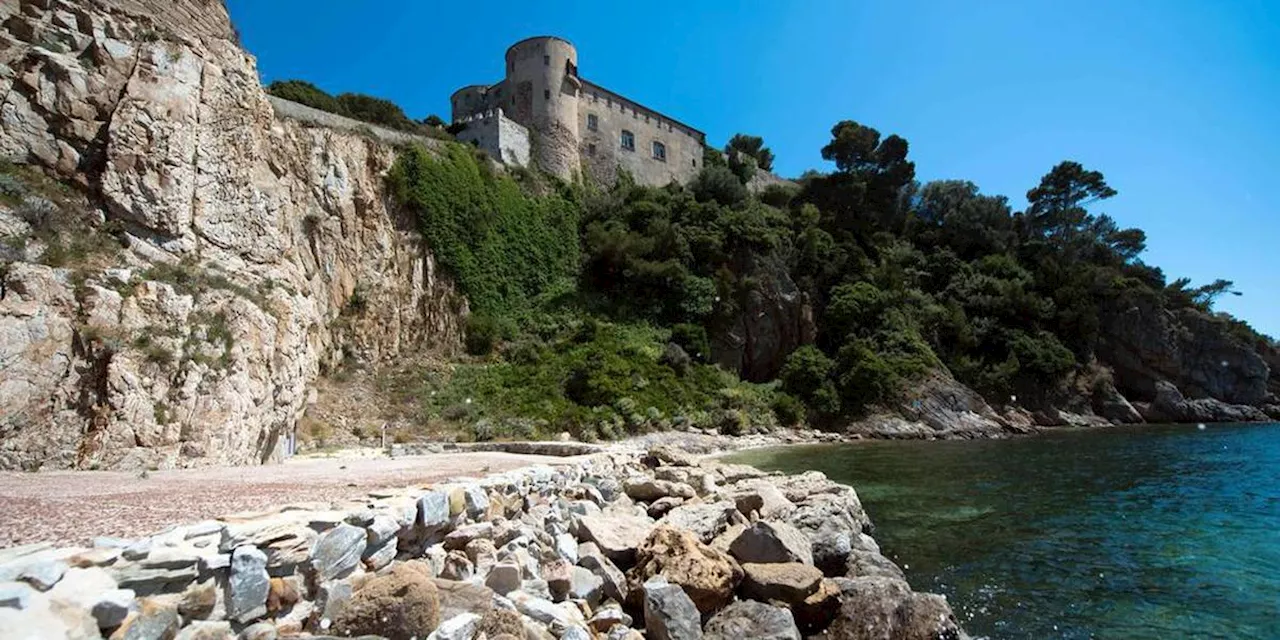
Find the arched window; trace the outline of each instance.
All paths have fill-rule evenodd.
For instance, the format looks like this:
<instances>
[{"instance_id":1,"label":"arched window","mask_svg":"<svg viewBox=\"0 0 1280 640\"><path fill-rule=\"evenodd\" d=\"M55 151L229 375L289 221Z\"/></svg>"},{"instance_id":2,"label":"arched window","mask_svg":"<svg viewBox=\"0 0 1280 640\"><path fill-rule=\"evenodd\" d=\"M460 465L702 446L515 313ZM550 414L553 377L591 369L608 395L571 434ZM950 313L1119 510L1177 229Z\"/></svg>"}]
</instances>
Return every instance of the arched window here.
<instances>
[{"instance_id":1,"label":"arched window","mask_svg":"<svg viewBox=\"0 0 1280 640\"><path fill-rule=\"evenodd\" d=\"M666 146L661 142L655 140L652 144L652 153L654 159L665 162L666 160Z\"/></svg>"},{"instance_id":2,"label":"arched window","mask_svg":"<svg viewBox=\"0 0 1280 640\"><path fill-rule=\"evenodd\" d=\"M622 150L635 151L635 137L633 133L627 130L622 130L620 142Z\"/></svg>"}]
</instances>

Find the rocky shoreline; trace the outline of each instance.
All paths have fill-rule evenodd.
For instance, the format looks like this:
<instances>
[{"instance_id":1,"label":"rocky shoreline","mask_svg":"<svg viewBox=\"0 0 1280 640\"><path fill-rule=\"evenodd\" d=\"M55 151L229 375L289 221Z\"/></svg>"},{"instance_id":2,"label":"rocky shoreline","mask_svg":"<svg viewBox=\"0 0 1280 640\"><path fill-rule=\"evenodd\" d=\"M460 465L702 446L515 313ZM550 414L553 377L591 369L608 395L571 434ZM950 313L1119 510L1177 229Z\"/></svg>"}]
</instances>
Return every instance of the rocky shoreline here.
<instances>
[{"instance_id":1,"label":"rocky shoreline","mask_svg":"<svg viewBox=\"0 0 1280 640\"><path fill-rule=\"evenodd\" d=\"M646 452L608 452L560 467L534 466L477 479L460 479L423 487L371 492L365 500L179 525L142 539L97 538L85 549L36 545L0 550L0 638L226 639L263 640L282 637L432 638L436 640L765 638L936 639L965 637L944 597L912 592L899 568L880 553L856 492L815 472L787 476L695 457L676 448L660 446Z\"/></svg>"}]
</instances>

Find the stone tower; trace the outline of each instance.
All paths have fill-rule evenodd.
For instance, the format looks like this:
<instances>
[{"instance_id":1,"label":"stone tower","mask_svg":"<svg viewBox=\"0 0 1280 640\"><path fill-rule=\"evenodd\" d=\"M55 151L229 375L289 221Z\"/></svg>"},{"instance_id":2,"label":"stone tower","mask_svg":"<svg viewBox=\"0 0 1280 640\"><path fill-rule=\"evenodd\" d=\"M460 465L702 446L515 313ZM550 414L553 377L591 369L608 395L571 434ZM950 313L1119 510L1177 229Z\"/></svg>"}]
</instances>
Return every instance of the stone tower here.
<instances>
[{"instance_id":1,"label":"stone tower","mask_svg":"<svg viewBox=\"0 0 1280 640\"><path fill-rule=\"evenodd\" d=\"M578 76L577 53L575 47L566 40L550 35L525 39L511 46L506 53L506 87L511 93L511 119L529 128L533 136L531 143L533 160L544 170L563 179L570 179L581 171L578 129L581 82Z\"/></svg>"}]
</instances>

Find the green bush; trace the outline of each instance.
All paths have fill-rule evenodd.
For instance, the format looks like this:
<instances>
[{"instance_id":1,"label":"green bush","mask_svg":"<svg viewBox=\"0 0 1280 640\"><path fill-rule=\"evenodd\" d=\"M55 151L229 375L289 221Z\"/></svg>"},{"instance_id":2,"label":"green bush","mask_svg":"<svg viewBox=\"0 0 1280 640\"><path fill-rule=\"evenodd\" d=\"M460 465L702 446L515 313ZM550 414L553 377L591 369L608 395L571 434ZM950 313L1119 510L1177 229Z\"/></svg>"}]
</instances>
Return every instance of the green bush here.
<instances>
[{"instance_id":1,"label":"green bush","mask_svg":"<svg viewBox=\"0 0 1280 640\"><path fill-rule=\"evenodd\" d=\"M300 80L273 81L266 89L269 94L287 100L328 112L343 115L347 115L338 100L311 83Z\"/></svg>"},{"instance_id":2,"label":"green bush","mask_svg":"<svg viewBox=\"0 0 1280 640\"><path fill-rule=\"evenodd\" d=\"M470 151L462 145L450 144L441 158L421 146L408 149L399 156L387 179L394 199L417 215L423 233L436 258L454 275L476 313L503 319L529 308L534 298L576 278L579 260L578 227L579 208L577 204L558 195L530 197L510 178L493 175L487 165L481 165Z\"/></svg>"},{"instance_id":3,"label":"green bush","mask_svg":"<svg viewBox=\"0 0 1280 640\"><path fill-rule=\"evenodd\" d=\"M495 319L489 316L476 314L468 317L466 323L464 340L466 352L471 355L481 356L490 354L500 340L502 333L500 323Z\"/></svg>"},{"instance_id":4,"label":"green bush","mask_svg":"<svg viewBox=\"0 0 1280 640\"><path fill-rule=\"evenodd\" d=\"M785 393L778 393L775 398L772 407L773 412L779 423L784 426L790 427L794 427L803 422L805 414L805 408L804 403L792 396Z\"/></svg>"},{"instance_id":5,"label":"green bush","mask_svg":"<svg viewBox=\"0 0 1280 640\"><path fill-rule=\"evenodd\" d=\"M673 325L671 333L671 342L679 346L692 358L699 362L709 362L711 358L711 346L706 330L703 326L685 323Z\"/></svg>"},{"instance_id":6,"label":"green bush","mask_svg":"<svg viewBox=\"0 0 1280 640\"><path fill-rule=\"evenodd\" d=\"M739 205L747 199L749 194L743 182L728 167L714 166L705 166L699 173L691 185L692 192L699 202L715 202L725 206L732 206Z\"/></svg>"}]
</instances>

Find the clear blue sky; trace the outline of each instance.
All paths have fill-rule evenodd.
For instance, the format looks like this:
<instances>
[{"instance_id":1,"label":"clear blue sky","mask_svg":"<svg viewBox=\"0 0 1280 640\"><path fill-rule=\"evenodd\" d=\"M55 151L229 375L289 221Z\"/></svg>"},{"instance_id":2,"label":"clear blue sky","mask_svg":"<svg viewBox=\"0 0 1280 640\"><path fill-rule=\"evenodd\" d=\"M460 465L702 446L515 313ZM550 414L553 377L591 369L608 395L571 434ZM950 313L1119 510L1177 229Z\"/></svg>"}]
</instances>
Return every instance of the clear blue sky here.
<instances>
[{"instance_id":1,"label":"clear blue sky","mask_svg":"<svg viewBox=\"0 0 1280 640\"><path fill-rule=\"evenodd\" d=\"M778 173L794 176L807 168L826 168L819 155L833 123L849 118L908 139L921 181L962 177L1023 207L1024 195L1055 162L1071 158L1103 172L1120 195L1097 209L1150 236L1145 261L1201 284L1219 277L1234 280L1243 297L1227 296L1218 306L1280 338L1280 205L1272 189L1280 184L1280 0L1120 0L971 2L830 0L714 2L698 0L617 3L489 0L465 2L294 0L227 0L248 49L257 56L263 81L301 77L331 92L356 91L390 98L417 119L435 112L448 120L448 96L460 86L501 80L505 47L526 36L555 33L576 43L582 75L707 132L710 144L720 145L736 131L762 135L776 153Z\"/></svg>"}]
</instances>

